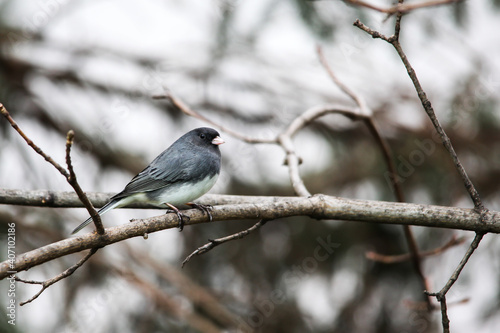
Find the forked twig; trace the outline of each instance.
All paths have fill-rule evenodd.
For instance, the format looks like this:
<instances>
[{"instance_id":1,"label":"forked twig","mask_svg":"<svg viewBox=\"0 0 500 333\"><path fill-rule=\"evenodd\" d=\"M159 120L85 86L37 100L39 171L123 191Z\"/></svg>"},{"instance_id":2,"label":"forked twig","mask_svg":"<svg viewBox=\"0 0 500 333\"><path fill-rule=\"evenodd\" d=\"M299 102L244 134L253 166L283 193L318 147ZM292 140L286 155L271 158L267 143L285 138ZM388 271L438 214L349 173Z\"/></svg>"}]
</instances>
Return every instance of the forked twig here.
<instances>
[{"instance_id":1,"label":"forked twig","mask_svg":"<svg viewBox=\"0 0 500 333\"><path fill-rule=\"evenodd\" d=\"M373 113L366 104L363 98L348 87L337 77L325 58L322 48L318 45L317 48L317 53L320 61L334 83L356 103L361 111L360 119L362 119L372 135L375 139L380 149L386 163L388 171L390 183L395 194L398 202L405 202L403 191L397 179L396 167L394 162L389 144L380 133L373 118ZM403 226L404 235L408 245L411 261L418 276L423 289L427 289L426 279L423 273L418 246L410 226ZM432 307L429 297L424 294L425 300L427 304L429 311Z\"/></svg>"},{"instance_id":2,"label":"forked twig","mask_svg":"<svg viewBox=\"0 0 500 333\"><path fill-rule=\"evenodd\" d=\"M211 240L209 238L209 242L195 250L191 254L186 257L182 263L182 267L194 256L203 254L213 249L214 247L232 240L239 239L243 238L252 232L263 226L268 220L261 219L255 224L249 228L234 234L220 238Z\"/></svg>"},{"instance_id":3,"label":"forked twig","mask_svg":"<svg viewBox=\"0 0 500 333\"><path fill-rule=\"evenodd\" d=\"M300 160L296 153L293 143L293 137L298 131L317 119L328 114L337 113L342 114L352 119L356 119L364 117L360 112L354 109L346 107L334 105L322 105L310 108L296 118L279 134L275 138L269 139L263 139L250 137L234 131L203 116L193 110L185 103L177 97L173 96L166 88L166 93L162 95L153 96L153 98L158 99L166 98L175 106L185 114L204 121L241 140L248 143L255 144L259 143L268 144L276 144L282 147L286 154L286 164L289 169L289 174L292 185L297 195L304 196L310 196L311 194L307 189L300 176L299 170Z\"/></svg>"},{"instance_id":4,"label":"forked twig","mask_svg":"<svg viewBox=\"0 0 500 333\"><path fill-rule=\"evenodd\" d=\"M89 259L93 255L97 252L98 248L92 248L86 256L81 259L75 264L67 269L63 272L56 276L50 279L43 281L26 280L22 279L15 275L15 280L21 282L29 284L38 284L42 286L41 290L32 297L26 301L20 303L20 307L24 305L31 302L40 296L47 288L61 280L71 275Z\"/></svg>"},{"instance_id":5,"label":"forked twig","mask_svg":"<svg viewBox=\"0 0 500 333\"><path fill-rule=\"evenodd\" d=\"M417 93L423 107L451 158L459 174L470 197L474 204L474 209L478 213L479 221L485 223L485 217L488 211L483 204L477 191L460 161L449 138L442 127L428 98L419 81L415 71L411 65L399 41L402 13L398 11L395 24L395 31L393 35L388 37L366 26L357 19L353 25L366 32L374 38L380 38L391 44L395 49L404 65ZM476 232L476 236L470 245L462 260L441 291L437 293L433 293L425 292L429 296L435 296L440 303L441 307L443 333L447 333L450 331L449 326L449 319L447 313L446 294L458 278L468 260L478 246L484 234L481 232ZM398 0L398 6L403 6L404 0Z\"/></svg>"},{"instance_id":6,"label":"forked twig","mask_svg":"<svg viewBox=\"0 0 500 333\"><path fill-rule=\"evenodd\" d=\"M145 251L141 251L133 247L126 243L121 243L125 248L129 256L139 265L149 271L153 271L162 279L178 290L185 297L190 300L193 306L207 314L212 318L217 318L217 322L224 327L229 329L237 326L242 333L250 333L255 331L240 318L227 309L223 304L219 298L204 287L193 280L189 276L178 269L165 262L155 258Z\"/></svg>"},{"instance_id":7,"label":"forked twig","mask_svg":"<svg viewBox=\"0 0 500 333\"><path fill-rule=\"evenodd\" d=\"M482 217L486 211L486 209L483 204L477 191L460 161L452 145L450 140L439 121L432 106L425 93L419 81L415 71L411 65L399 41L399 35L400 15L398 15L397 28L394 35L390 37L383 35L376 31L371 29L365 25L359 20L354 21L354 25L369 34L374 38L380 38L393 45L403 63L414 86L423 107L435 129L439 135L443 144L451 157L469 195L474 204L475 208Z\"/></svg>"},{"instance_id":8,"label":"forked twig","mask_svg":"<svg viewBox=\"0 0 500 333\"><path fill-rule=\"evenodd\" d=\"M440 303L441 307L442 323L444 333L449 333L450 331L449 325L450 321L447 314L447 310L446 295L451 288L458 279L462 271L470 258L474 252L477 248L485 233L477 232L475 236L467 251L459 264L443 288L439 292L433 293L426 291L424 292L430 296L435 296Z\"/></svg>"},{"instance_id":9,"label":"forked twig","mask_svg":"<svg viewBox=\"0 0 500 333\"><path fill-rule=\"evenodd\" d=\"M83 191L77 181L77 178L72 165L70 152L73 143L74 135L74 131L70 130L67 134L66 149L66 161L69 174L67 178L68 183L72 186L81 201L91 216L93 220L96 227L96 231L100 234L104 234L104 228L100 216L92 204L89 199Z\"/></svg>"},{"instance_id":10,"label":"forked twig","mask_svg":"<svg viewBox=\"0 0 500 333\"><path fill-rule=\"evenodd\" d=\"M31 140L21 129L11 116L7 109L0 102L0 113L8 120L11 125L20 135L32 149L58 170L66 179L73 188L84 205L85 207L93 218L97 230L99 234L104 234L104 229L100 219L94 207L81 188L78 183L71 163L70 152L74 137L74 133L71 129L67 134L66 151L66 160L69 172L56 162Z\"/></svg>"}]
</instances>

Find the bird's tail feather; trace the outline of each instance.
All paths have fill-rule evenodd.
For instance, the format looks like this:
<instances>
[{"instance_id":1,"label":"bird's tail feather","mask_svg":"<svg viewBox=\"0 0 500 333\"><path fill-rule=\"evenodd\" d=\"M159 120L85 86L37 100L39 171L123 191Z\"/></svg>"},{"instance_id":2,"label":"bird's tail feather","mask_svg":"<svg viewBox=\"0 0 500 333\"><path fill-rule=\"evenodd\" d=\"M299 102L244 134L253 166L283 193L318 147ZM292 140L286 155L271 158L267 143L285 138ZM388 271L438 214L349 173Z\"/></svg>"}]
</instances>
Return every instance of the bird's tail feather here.
<instances>
[{"instance_id":1,"label":"bird's tail feather","mask_svg":"<svg viewBox=\"0 0 500 333\"><path fill-rule=\"evenodd\" d=\"M114 209L115 208L120 204L120 200L112 200L106 204L101 208L98 210L98 214L101 216L110 210ZM71 234L75 234L92 222L92 217L90 217L73 230Z\"/></svg>"}]
</instances>

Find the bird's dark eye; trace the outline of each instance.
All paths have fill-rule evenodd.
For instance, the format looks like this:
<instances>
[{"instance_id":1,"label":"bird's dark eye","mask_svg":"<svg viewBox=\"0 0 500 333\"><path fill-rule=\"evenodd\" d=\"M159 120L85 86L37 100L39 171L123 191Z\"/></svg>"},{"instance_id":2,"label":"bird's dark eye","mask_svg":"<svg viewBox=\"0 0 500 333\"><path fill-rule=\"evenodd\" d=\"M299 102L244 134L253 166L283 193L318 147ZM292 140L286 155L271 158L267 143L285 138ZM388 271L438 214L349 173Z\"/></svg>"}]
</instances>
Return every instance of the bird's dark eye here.
<instances>
[{"instance_id":1,"label":"bird's dark eye","mask_svg":"<svg viewBox=\"0 0 500 333\"><path fill-rule=\"evenodd\" d=\"M199 136L201 139L205 139L205 137L206 137L204 133L200 133Z\"/></svg>"}]
</instances>

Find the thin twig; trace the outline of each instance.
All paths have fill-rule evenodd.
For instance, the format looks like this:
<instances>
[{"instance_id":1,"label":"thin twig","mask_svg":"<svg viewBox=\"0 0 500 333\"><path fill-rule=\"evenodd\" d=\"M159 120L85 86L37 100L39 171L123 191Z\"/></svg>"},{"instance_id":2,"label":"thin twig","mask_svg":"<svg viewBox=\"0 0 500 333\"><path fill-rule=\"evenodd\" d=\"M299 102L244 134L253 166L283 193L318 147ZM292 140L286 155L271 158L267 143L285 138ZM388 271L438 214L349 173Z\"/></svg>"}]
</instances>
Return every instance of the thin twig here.
<instances>
[{"instance_id":1,"label":"thin twig","mask_svg":"<svg viewBox=\"0 0 500 333\"><path fill-rule=\"evenodd\" d=\"M389 178L394 191L399 202L404 202L405 200L401 187L397 181L396 167L393 160L390 146L380 133L373 118L373 112L367 106L363 98L358 94L352 90L339 79L335 74L325 57L321 47L318 44L317 49L317 53L321 63L331 78L334 83L356 103L361 111L361 114L357 114L355 119L362 119L369 130L376 140L386 162L389 173ZM345 112L337 112L349 117L353 117L355 115Z\"/></svg>"},{"instance_id":2,"label":"thin twig","mask_svg":"<svg viewBox=\"0 0 500 333\"><path fill-rule=\"evenodd\" d=\"M211 250L215 247L221 244L237 239L243 238L252 232L263 226L268 220L261 219L255 224L249 228L234 234L224 237L216 239L211 240L207 243L196 250L186 257L182 263L182 268L194 256L203 254Z\"/></svg>"},{"instance_id":3,"label":"thin twig","mask_svg":"<svg viewBox=\"0 0 500 333\"><path fill-rule=\"evenodd\" d=\"M8 120L11 125L20 135L33 150L41 156L48 162L54 166L67 180L69 176L67 171L60 165L56 162L48 155L43 152L41 148L40 148L30 139L27 136L20 128L14 120L10 115L10 114L1 102L0 105L0 113Z\"/></svg>"},{"instance_id":4,"label":"thin twig","mask_svg":"<svg viewBox=\"0 0 500 333\"><path fill-rule=\"evenodd\" d=\"M417 311L425 311L427 310L427 306L426 302L415 302L408 300L404 300L403 302L405 306L409 309ZM451 302L447 301L446 303L447 307L455 306L464 304L470 301L470 297L466 297L461 299L455 300ZM432 310L436 310L442 306L439 304L433 305Z\"/></svg>"},{"instance_id":5,"label":"thin twig","mask_svg":"<svg viewBox=\"0 0 500 333\"><path fill-rule=\"evenodd\" d=\"M245 142L253 144L259 143L276 144L280 145L286 153L286 164L289 169L289 173L292 185L297 195L304 196L310 196L311 194L307 189L300 175L299 171L300 159L297 155L293 143L293 136L300 130L316 119L329 114L335 113L342 114L352 119L358 119L366 117L356 110L336 105L322 105L310 108L293 120L276 138L270 139L263 139L255 138L243 135L228 128L216 123L194 111L190 107L177 97L173 96L167 89L164 95L152 96L157 99L166 98L181 111L188 115L204 121L239 139Z\"/></svg>"},{"instance_id":6,"label":"thin twig","mask_svg":"<svg viewBox=\"0 0 500 333\"><path fill-rule=\"evenodd\" d=\"M285 163L288 167L290 180L296 194L300 196L310 196L311 194L307 189L300 175L299 171L300 159L296 153L291 137L287 135L282 134L278 138L280 144L284 149L286 154Z\"/></svg>"},{"instance_id":7,"label":"thin twig","mask_svg":"<svg viewBox=\"0 0 500 333\"><path fill-rule=\"evenodd\" d=\"M411 65L399 41L401 24L402 12L398 12L395 24L395 33L391 37L387 37L369 28L358 20L354 21L354 25L369 34L374 38L380 38L391 44L395 49L404 65L417 93L423 107L451 158L459 174L470 197L474 204L474 209L479 215L479 220L484 223L487 211L482 202L476 189L469 178L454 149L449 138L445 132L439 121L429 100L419 81L415 71ZM435 296L441 305L443 332L449 332L449 319L447 315L446 294L458 277L470 257L479 244L484 233L476 232L476 236L461 262L444 287L439 293L425 293L429 296ZM403 6L404 0L398 0L398 6Z\"/></svg>"},{"instance_id":8,"label":"thin twig","mask_svg":"<svg viewBox=\"0 0 500 333\"><path fill-rule=\"evenodd\" d=\"M454 149L448 136L445 132L438 119L431 104L426 95L418 79L414 70L408 60L402 48L400 43L397 41L392 43L404 64L417 92L418 95L424 108L441 139L443 144L450 155L454 163L457 170L461 177L466 189L474 204L475 208L481 216L486 212L486 208L484 206L476 189L460 161Z\"/></svg>"},{"instance_id":9,"label":"thin twig","mask_svg":"<svg viewBox=\"0 0 500 333\"><path fill-rule=\"evenodd\" d=\"M384 13L391 15L398 13L399 14L407 13L414 10L423 8L432 7L453 3L463 1L461 0L433 0L426 2L411 4L405 4L399 3L396 5L388 8L384 8L373 5L362 0L344 0L353 5L368 8L379 12Z\"/></svg>"},{"instance_id":10,"label":"thin twig","mask_svg":"<svg viewBox=\"0 0 500 333\"><path fill-rule=\"evenodd\" d=\"M399 202L405 202L403 191L397 179L396 167L393 159L391 150L389 145L380 133L373 118L373 113L368 107L362 97L356 93L341 81L335 74L333 70L327 61L322 51L322 49L318 44L317 52L320 62L323 66L335 84L357 104L363 115L361 118L375 139L387 165L391 185L396 197ZM410 253L412 265L413 265L423 289L427 289L426 280L421 265L418 246L410 226L404 225L403 229ZM427 295L423 294L429 310L430 311L432 307L430 299ZM402 14L398 12L397 23L398 27Z\"/></svg>"},{"instance_id":11,"label":"thin twig","mask_svg":"<svg viewBox=\"0 0 500 333\"><path fill-rule=\"evenodd\" d=\"M339 79L338 78L328 63L323 52L322 47L318 44L316 47L316 49L320 62L329 75L332 80L337 86L357 104L360 109L362 115L369 117L374 113L367 107L366 103L363 98L352 90Z\"/></svg>"},{"instance_id":12,"label":"thin twig","mask_svg":"<svg viewBox=\"0 0 500 333\"><path fill-rule=\"evenodd\" d=\"M221 324L228 329L238 326L242 333L253 332L253 329L240 318L227 309L221 302L221 298L218 298L205 288L197 283L177 268L169 264L164 261L158 260L150 254L132 247L127 242L120 243L125 247L127 252L135 262L148 270L153 270L164 280L179 290L184 296L190 300L194 307L201 310L201 312L208 314L212 318L217 318L217 322Z\"/></svg>"},{"instance_id":13,"label":"thin twig","mask_svg":"<svg viewBox=\"0 0 500 333\"><path fill-rule=\"evenodd\" d=\"M379 262L383 263L388 264L400 263L411 259L411 254L393 255L383 255L372 251L368 251L365 255L368 259ZM437 248L428 251L424 251L419 253L420 258L432 256L442 253L448 249L455 246L459 245L465 242L466 238L464 237L457 237L453 236L446 244Z\"/></svg>"},{"instance_id":14,"label":"thin twig","mask_svg":"<svg viewBox=\"0 0 500 333\"><path fill-rule=\"evenodd\" d=\"M443 288L437 293L429 293L430 295L435 296L439 299L439 297L443 296L447 293L457 280L463 269L474 252L477 248L485 233L481 232L477 232L467 251L459 264Z\"/></svg>"},{"instance_id":15,"label":"thin twig","mask_svg":"<svg viewBox=\"0 0 500 333\"><path fill-rule=\"evenodd\" d=\"M401 22L403 14L403 12L397 12L397 14L395 24L395 31L393 37L393 39L399 41L400 32L401 26ZM404 1L405 0L398 0L398 7L405 6Z\"/></svg>"},{"instance_id":16,"label":"thin twig","mask_svg":"<svg viewBox=\"0 0 500 333\"><path fill-rule=\"evenodd\" d=\"M372 38L376 39L378 38L386 41L390 43L391 42L389 38L389 37L386 36L377 31L373 30L367 26L362 23L358 18L353 24L355 26L369 34Z\"/></svg>"},{"instance_id":17,"label":"thin twig","mask_svg":"<svg viewBox=\"0 0 500 333\"><path fill-rule=\"evenodd\" d=\"M209 119L193 110L185 103L180 99L172 94L168 89L165 89L165 95L156 95L152 97L155 99L167 99L176 107L181 111L187 115L203 121L223 131L236 138L248 143L276 143L276 139L262 139L250 137L242 134L238 132L232 130Z\"/></svg>"},{"instance_id":18,"label":"thin twig","mask_svg":"<svg viewBox=\"0 0 500 333\"><path fill-rule=\"evenodd\" d=\"M292 121L288 126L278 137L278 143L286 153L285 162L289 169L289 175L292 185L296 194L300 196L310 196L311 194L307 189L299 173L299 167L301 161L296 152L293 142L293 136L301 129L305 127L313 121L328 114L341 114L353 120L364 119L367 117L354 109L335 105L326 104L310 108Z\"/></svg>"},{"instance_id":19,"label":"thin twig","mask_svg":"<svg viewBox=\"0 0 500 333\"><path fill-rule=\"evenodd\" d=\"M91 203L77 182L75 173L71 164L70 152L74 137L74 133L71 129L67 134L66 149L66 160L69 172L56 162L31 140L21 129L11 116L2 103L0 103L0 112L9 122L13 128L17 131L30 147L58 170L66 179L73 188L82 202L93 218L97 230L99 234L104 234L104 229L99 218L94 218L97 214Z\"/></svg>"},{"instance_id":20,"label":"thin twig","mask_svg":"<svg viewBox=\"0 0 500 333\"><path fill-rule=\"evenodd\" d=\"M192 331L211 333L221 333L221 330L213 318L209 318L204 316L197 311L194 311L180 303L178 299L168 293L156 283L147 280L143 277L138 275L135 271L125 265L121 265L111 264L109 267L116 272L125 278L140 290L142 294L148 296L156 308L163 310L169 317L173 317L182 321L192 328ZM185 327L186 331L189 328Z\"/></svg>"},{"instance_id":21,"label":"thin twig","mask_svg":"<svg viewBox=\"0 0 500 333\"><path fill-rule=\"evenodd\" d=\"M79 184L71 162L71 148L73 143L74 135L74 131L70 130L67 134L66 149L66 161L69 174L67 178L68 183L71 185L77 194L80 200L84 205L87 210L91 216L96 228L98 234L104 234L104 228L100 216L93 206L91 202L81 188Z\"/></svg>"},{"instance_id":22,"label":"thin twig","mask_svg":"<svg viewBox=\"0 0 500 333\"><path fill-rule=\"evenodd\" d=\"M423 107L440 138L444 146L448 152L456 168L473 203L476 210L480 215L481 220L483 220L484 213L487 211L483 204L477 191L460 161L453 147L449 138L440 123L430 102L427 98L426 94L419 81L415 71L411 65L399 41L399 34L401 14L397 16L395 33L392 37L387 37L369 28L358 20L354 21L354 25L369 34L374 38L380 38L391 44L395 49L404 65L417 93Z\"/></svg>"},{"instance_id":23,"label":"thin twig","mask_svg":"<svg viewBox=\"0 0 500 333\"><path fill-rule=\"evenodd\" d=\"M71 275L89 259L93 255L97 252L98 248L92 248L86 256L81 259L75 264L67 269L63 272L56 276L50 279L43 281L26 280L22 279L15 275L15 280L21 282L29 284L38 284L42 286L41 290L32 297L26 301L20 303L20 307L24 305L31 302L40 296L47 288L61 280Z\"/></svg>"}]
</instances>

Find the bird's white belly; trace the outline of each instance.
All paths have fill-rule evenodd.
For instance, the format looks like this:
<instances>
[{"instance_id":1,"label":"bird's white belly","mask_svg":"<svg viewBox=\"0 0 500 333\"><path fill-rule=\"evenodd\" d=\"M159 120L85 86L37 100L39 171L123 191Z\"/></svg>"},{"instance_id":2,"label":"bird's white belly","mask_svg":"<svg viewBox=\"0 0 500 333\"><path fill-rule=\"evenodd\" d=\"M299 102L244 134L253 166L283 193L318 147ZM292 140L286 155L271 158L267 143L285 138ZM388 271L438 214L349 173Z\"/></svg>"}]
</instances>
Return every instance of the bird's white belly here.
<instances>
[{"instance_id":1,"label":"bird's white belly","mask_svg":"<svg viewBox=\"0 0 500 333\"><path fill-rule=\"evenodd\" d=\"M156 204L160 204L169 203L173 205L179 205L187 203L192 201L200 197L211 189L214 185L218 177L217 174L212 177L207 177L199 182L194 184L181 184L170 187L156 197L154 201Z\"/></svg>"},{"instance_id":2,"label":"bird's white belly","mask_svg":"<svg viewBox=\"0 0 500 333\"><path fill-rule=\"evenodd\" d=\"M155 197L151 197L151 195L144 193L136 193L120 200L118 204L112 208L122 207L134 202L143 202L155 205L160 206L166 203L169 203L173 205L181 205L192 201L200 197L211 189L215 183L218 177L218 173L212 177L207 177L197 183L179 184L172 185L165 188L161 191L157 192Z\"/></svg>"}]
</instances>

